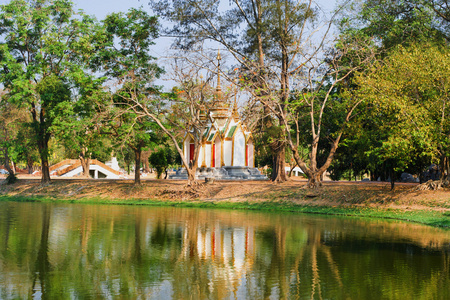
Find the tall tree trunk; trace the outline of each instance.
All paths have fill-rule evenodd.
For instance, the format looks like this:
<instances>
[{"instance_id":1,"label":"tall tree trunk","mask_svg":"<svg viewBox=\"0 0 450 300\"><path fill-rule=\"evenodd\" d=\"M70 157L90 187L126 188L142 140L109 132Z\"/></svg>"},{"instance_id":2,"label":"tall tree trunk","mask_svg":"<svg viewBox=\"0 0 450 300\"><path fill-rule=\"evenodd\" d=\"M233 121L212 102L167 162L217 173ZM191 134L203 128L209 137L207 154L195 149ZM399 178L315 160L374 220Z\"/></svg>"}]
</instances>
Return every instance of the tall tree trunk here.
<instances>
[{"instance_id":1,"label":"tall tree trunk","mask_svg":"<svg viewBox=\"0 0 450 300\"><path fill-rule=\"evenodd\" d=\"M32 103L32 108L31 112L32 114L34 128L37 138L37 143L40 156L41 160L41 171L42 175L41 179L41 183L48 183L51 181L49 167L49 158L48 143L51 135L48 131L46 119L45 107L41 107L39 114L39 117L38 115L36 107L34 103Z\"/></svg>"},{"instance_id":2,"label":"tall tree trunk","mask_svg":"<svg viewBox=\"0 0 450 300\"><path fill-rule=\"evenodd\" d=\"M38 141L38 146L41 159L41 173L42 171L41 183L48 183L51 181L49 168L48 151L48 141L45 140L45 138Z\"/></svg>"},{"instance_id":3,"label":"tall tree trunk","mask_svg":"<svg viewBox=\"0 0 450 300\"><path fill-rule=\"evenodd\" d=\"M271 178L273 182L283 182L287 180L285 169L285 144L279 141L278 141L271 144L272 151L273 155L273 169L272 176Z\"/></svg>"},{"instance_id":4,"label":"tall tree trunk","mask_svg":"<svg viewBox=\"0 0 450 300\"><path fill-rule=\"evenodd\" d=\"M135 176L134 185L139 185L141 184L140 173L141 158L142 150L141 146L138 146L133 149L135 154Z\"/></svg>"}]
</instances>

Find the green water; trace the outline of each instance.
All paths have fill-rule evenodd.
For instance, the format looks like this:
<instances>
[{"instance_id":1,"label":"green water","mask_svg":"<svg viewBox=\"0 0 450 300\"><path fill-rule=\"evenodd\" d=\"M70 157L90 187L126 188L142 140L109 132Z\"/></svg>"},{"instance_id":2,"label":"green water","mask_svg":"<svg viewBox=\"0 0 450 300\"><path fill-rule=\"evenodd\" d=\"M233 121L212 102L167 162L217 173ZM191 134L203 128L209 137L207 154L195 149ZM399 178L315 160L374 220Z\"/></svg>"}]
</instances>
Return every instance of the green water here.
<instances>
[{"instance_id":1,"label":"green water","mask_svg":"<svg viewBox=\"0 0 450 300\"><path fill-rule=\"evenodd\" d=\"M2 202L0 206L0 299L414 299L450 299L450 231L407 223L347 218L335 218L294 214L273 214L237 211L102 205L74 205Z\"/></svg>"}]
</instances>

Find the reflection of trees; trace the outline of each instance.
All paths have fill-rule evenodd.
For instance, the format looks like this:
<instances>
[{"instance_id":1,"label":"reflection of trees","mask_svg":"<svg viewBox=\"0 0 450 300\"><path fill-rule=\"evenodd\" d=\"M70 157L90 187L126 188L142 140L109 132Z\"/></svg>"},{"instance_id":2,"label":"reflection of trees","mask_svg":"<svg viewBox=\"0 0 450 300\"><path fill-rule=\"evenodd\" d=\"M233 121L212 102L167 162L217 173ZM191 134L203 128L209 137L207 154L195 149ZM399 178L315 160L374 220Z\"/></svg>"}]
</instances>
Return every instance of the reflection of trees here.
<instances>
[{"instance_id":1,"label":"reflection of trees","mask_svg":"<svg viewBox=\"0 0 450 300\"><path fill-rule=\"evenodd\" d=\"M0 226L0 255L0 298L29 298L39 290L42 298L172 298L176 299L193 298L209 299L238 298L302 298L323 299L328 298L391 299L400 294L408 298L416 298L420 295L429 295L433 298L443 298L450 295L439 287L450 286L450 263L448 247L441 246L450 241L447 231L413 225L409 227L401 223L365 222L354 219L315 218L303 216L169 208L160 209L114 206L77 206L1 203L0 213ZM414 228L419 235L412 234L410 228ZM18 207L29 207L24 213Z\"/></svg>"},{"instance_id":2,"label":"reflection of trees","mask_svg":"<svg viewBox=\"0 0 450 300\"><path fill-rule=\"evenodd\" d=\"M48 279L50 271L51 266L50 265L48 254L49 229L50 227L50 208L46 205L42 207L42 217L41 236L38 253L36 257L35 268L33 272L34 274L33 278L32 291L40 291L42 295L42 299L50 299L51 287L51 283Z\"/></svg>"}]
</instances>

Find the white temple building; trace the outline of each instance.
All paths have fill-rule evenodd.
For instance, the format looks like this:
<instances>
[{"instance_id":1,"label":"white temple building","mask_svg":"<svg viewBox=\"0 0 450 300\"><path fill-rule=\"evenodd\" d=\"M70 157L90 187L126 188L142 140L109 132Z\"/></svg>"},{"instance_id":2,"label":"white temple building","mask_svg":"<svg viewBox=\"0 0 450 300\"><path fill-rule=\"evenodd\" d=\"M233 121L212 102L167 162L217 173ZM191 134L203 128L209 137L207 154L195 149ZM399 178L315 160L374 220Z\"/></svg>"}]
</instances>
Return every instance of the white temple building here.
<instances>
[{"instance_id":1,"label":"white temple building","mask_svg":"<svg viewBox=\"0 0 450 300\"><path fill-rule=\"evenodd\" d=\"M208 116L206 129L203 135L203 139L202 146L199 153L198 166L200 168L232 166L242 166L254 168L254 148L252 135L242 123L234 108L232 112L221 103L213 108ZM190 161L194 161L194 139L189 131L185 137L183 145L184 150L184 154Z\"/></svg>"},{"instance_id":2,"label":"white temple building","mask_svg":"<svg viewBox=\"0 0 450 300\"><path fill-rule=\"evenodd\" d=\"M216 91L214 107L210 108L208 113L204 113L201 117L206 123L206 128L202 136L202 145L199 152L197 175L198 179L209 177L217 179L238 179L265 180L268 178L262 174L255 167L253 136L240 119L237 110L236 101L233 108L229 107L224 100L220 85L220 75L218 75L218 81ZM195 148L194 139L192 132L188 131L185 136L183 143L183 149L185 157L191 162L194 161L194 154ZM169 178L176 179L187 178L187 173L185 169L177 171L177 175L173 175ZM218 58L220 62L220 53Z\"/></svg>"}]
</instances>

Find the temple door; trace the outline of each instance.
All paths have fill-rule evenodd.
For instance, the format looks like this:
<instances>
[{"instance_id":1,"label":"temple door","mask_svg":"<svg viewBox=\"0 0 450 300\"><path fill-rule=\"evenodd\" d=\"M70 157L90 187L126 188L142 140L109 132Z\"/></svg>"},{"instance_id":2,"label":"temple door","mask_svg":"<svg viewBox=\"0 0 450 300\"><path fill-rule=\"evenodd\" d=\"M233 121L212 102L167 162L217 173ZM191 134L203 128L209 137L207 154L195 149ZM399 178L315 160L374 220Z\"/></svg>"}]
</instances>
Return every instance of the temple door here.
<instances>
[{"instance_id":1,"label":"temple door","mask_svg":"<svg viewBox=\"0 0 450 300\"><path fill-rule=\"evenodd\" d=\"M194 160L195 144L190 144L189 157L189 161L190 163L194 161Z\"/></svg>"}]
</instances>

